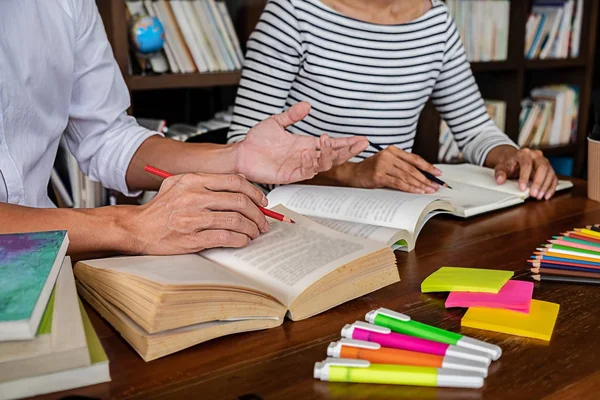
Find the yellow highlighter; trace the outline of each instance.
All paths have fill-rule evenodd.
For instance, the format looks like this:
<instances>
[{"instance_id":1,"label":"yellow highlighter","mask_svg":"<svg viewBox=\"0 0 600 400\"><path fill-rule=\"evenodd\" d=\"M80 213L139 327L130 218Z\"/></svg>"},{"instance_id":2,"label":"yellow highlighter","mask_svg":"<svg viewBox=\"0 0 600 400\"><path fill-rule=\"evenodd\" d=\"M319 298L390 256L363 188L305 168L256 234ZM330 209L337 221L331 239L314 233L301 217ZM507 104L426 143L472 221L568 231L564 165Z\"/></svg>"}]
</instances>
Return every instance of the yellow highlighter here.
<instances>
[{"instance_id":1,"label":"yellow highlighter","mask_svg":"<svg viewBox=\"0 0 600 400\"><path fill-rule=\"evenodd\" d=\"M314 377L323 381L338 382L369 383L439 387L464 388L482 388L485 379L477 372L453 370L442 368L381 364L373 364L365 360L334 358L328 358L322 362L315 363L314 372Z\"/></svg>"}]
</instances>

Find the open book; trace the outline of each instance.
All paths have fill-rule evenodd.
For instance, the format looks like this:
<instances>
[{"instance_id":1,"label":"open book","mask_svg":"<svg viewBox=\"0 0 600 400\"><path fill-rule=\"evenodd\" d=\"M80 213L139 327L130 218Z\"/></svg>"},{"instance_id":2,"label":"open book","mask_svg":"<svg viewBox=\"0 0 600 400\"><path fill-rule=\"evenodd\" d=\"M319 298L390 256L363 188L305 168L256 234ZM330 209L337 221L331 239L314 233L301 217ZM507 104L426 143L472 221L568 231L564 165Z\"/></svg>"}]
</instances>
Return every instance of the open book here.
<instances>
[{"instance_id":1,"label":"open book","mask_svg":"<svg viewBox=\"0 0 600 400\"><path fill-rule=\"evenodd\" d=\"M294 321L306 318L398 281L399 277L393 252L384 244L333 231L280 206L274 209L294 219L296 224L271 222L271 231L252 241L248 247L240 249L213 249L194 255L151 257L122 257L79 262L75 268L81 295L105 317L132 345L146 361L160 357L212 338L235 332L267 328L281 324L286 314Z\"/></svg>"},{"instance_id":2,"label":"open book","mask_svg":"<svg viewBox=\"0 0 600 400\"><path fill-rule=\"evenodd\" d=\"M366 189L320 186L298 185L289 185L276 188L268 195L269 203L275 205L280 204L308 217L321 224L335 230L355 236L388 244L395 250L412 251L419 233L426 222L437 214L446 213L465 218L522 203L529 197L528 191L520 192L516 181L509 181L503 185L497 185L494 178L494 171L488 168L465 164L459 165L436 165L443 173L442 179L453 189L443 187L437 193L430 195L419 195L384 189ZM572 187L572 182L560 181L557 191Z\"/></svg>"}]
</instances>

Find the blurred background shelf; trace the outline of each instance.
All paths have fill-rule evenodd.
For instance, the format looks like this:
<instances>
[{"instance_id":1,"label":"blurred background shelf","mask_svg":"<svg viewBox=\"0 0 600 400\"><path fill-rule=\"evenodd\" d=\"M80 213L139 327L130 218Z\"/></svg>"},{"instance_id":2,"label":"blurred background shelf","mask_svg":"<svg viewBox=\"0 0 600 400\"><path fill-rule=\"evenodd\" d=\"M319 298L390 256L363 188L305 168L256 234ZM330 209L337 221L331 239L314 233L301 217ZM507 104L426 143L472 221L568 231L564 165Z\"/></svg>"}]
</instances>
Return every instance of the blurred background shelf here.
<instances>
[{"instance_id":1,"label":"blurred background shelf","mask_svg":"<svg viewBox=\"0 0 600 400\"><path fill-rule=\"evenodd\" d=\"M207 88L223 86L234 86L238 84L241 76L241 71L234 71L230 72L201 73L179 74L171 74L169 73L160 75L138 76L133 75L126 78L127 85L131 91L137 91L167 89L194 88Z\"/></svg>"}]
</instances>

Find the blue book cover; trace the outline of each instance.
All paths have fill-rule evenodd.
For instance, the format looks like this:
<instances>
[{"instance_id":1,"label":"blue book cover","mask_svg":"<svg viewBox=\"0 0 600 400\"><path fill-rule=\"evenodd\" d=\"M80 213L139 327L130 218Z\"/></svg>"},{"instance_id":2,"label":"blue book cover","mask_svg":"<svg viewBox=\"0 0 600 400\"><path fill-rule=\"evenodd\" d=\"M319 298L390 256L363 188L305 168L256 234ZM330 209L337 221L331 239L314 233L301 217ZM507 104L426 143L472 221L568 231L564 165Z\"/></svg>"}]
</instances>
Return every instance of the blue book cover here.
<instances>
[{"instance_id":1,"label":"blue book cover","mask_svg":"<svg viewBox=\"0 0 600 400\"><path fill-rule=\"evenodd\" d=\"M50 232L22 233L0 235L0 340L19 340L30 339L34 337L53 288L68 247L68 240L66 231L48 231Z\"/></svg>"}]
</instances>

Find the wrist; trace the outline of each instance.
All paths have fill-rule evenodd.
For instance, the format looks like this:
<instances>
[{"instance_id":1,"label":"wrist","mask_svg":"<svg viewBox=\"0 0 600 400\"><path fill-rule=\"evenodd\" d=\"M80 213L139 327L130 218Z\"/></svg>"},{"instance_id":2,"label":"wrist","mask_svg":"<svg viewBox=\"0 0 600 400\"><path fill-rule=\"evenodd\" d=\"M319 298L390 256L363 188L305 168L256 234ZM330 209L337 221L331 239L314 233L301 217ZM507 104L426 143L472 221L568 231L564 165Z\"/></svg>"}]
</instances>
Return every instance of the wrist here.
<instances>
[{"instance_id":1,"label":"wrist","mask_svg":"<svg viewBox=\"0 0 600 400\"><path fill-rule=\"evenodd\" d=\"M497 165L506 161L515 155L519 150L518 148L508 145L500 145L490 150L488 154L484 163L485 167L493 168Z\"/></svg>"},{"instance_id":2,"label":"wrist","mask_svg":"<svg viewBox=\"0 0 600 400\"><path fill-rule=\"evenodd\" d=\"M105 247L121 254L143 254L143 245L140 240L143 232L140 228L138 216L143 207L139 206L133 206L123 205L121 206L111 206L101 208L103 221L103 236L107 242Z\"/></svg>"}]
</instances>

